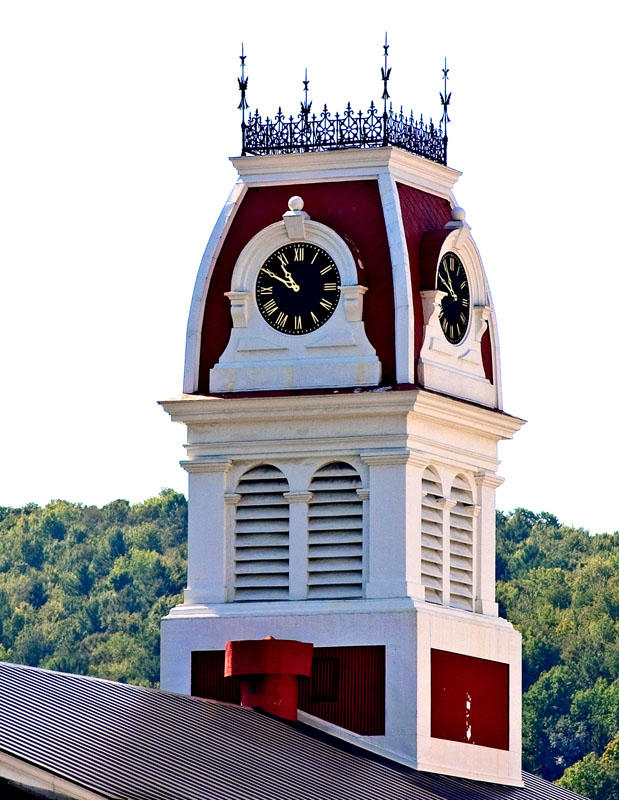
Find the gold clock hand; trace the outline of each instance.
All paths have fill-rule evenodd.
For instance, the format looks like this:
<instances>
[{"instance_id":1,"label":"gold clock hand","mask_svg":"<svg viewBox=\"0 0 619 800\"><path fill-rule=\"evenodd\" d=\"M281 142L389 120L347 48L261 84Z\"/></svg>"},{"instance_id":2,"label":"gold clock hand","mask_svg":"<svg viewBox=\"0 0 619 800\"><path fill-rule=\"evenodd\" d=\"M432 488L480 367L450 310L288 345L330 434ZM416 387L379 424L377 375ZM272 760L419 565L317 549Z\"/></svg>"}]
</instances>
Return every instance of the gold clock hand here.
<instances>
[{"instance_id":1,"label":"gold clock hand","mask_svg":"<svg viewBox=\"0 0 619 800\"><path fill-rule=\"evenodd\" d=\"M292 289L293 291L298 292L300 288L292 279L291 276L283 278L266 268L263 271L271 277L276 279L284 284L288 288Z\"/></svg>"},{"instance_id":2,"label":"gold clock hand","mask_svg":"<svg viewBox=\"0 0 619 800\"><path fill-rule=\"evenodd\" d=\"M448 271L446 269L445 273L447 280L448 284L446 283L448 286L449 291L455 301L456 300L458 299L452 285L450 276Z\"/></svg>"},{"instance_id":3,"label":"gold clock hand","mask_svg":"<svg viewBox=\"0 0 619 800\"><path fill-rule=\"evenodd\" d=\"M292 277L291 273L285 268L283 264L280 264L281 268L291 288L296 292L298 292L300 287L296 283Z\"/></svg>"}]
</instances>

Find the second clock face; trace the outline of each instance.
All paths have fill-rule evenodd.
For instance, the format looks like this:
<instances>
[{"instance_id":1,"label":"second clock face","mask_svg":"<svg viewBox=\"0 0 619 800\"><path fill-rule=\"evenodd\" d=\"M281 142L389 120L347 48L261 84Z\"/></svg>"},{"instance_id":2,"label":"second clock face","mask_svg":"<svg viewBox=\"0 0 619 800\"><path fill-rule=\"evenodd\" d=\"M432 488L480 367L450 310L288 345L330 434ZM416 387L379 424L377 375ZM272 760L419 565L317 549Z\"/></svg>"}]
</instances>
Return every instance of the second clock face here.
<instances>
[{"instance_id":1,"label":"second clock face","mask_svg":"<svg viewBox=\"0 0 619 800\"><path fill-rule=\"evenodd\" d=\"M468 328L470 313L470 290L466 272L458 256L452 252L447 252L442 257L437 274L437 289L446 293L446 296L442 298L439 313L440 324L444 334L448 341L453 344L459 344L464 338Z\"/></svg>"},{"instance_id":2,"label":"second clock face","mask_svg":"<svg viewBox=\"0 0 619 800\"><path fill-rule=\"evenodd\" d=\"M291 242L279 248L262 265L257 276L255 294L258 307L262 316L271 327L284 333L293 335L306 334L319 328L327 322L334 312L340 297L340 275L334 261L327 252L315 245L304 242Z\"/></svg>"}]
</instances>

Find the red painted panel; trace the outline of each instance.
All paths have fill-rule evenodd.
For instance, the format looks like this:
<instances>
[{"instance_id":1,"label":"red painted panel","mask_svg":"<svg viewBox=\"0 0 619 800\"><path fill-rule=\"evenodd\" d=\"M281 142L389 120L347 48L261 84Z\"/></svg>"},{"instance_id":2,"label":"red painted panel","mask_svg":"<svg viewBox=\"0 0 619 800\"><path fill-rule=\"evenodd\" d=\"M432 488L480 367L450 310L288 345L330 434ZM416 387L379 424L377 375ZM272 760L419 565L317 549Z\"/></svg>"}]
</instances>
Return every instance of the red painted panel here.
<instances>
[{"instance_id":1,"label":"red painted panel","mask_svg":"<svg viewBox=\"0 0 619 800\"><path fill-rule=\"evenodd\" d=\"M485 376L492 384L493 382L493 368L492 351L490 333L487 328L481 339L481 352L482 360Z\"/></svg>"},{"instance_id":2,"label":"red painted panel","mask_svg":"<svg viewBox=\"0 0 619 800\"><path fill-rule=\"evenodd\" d=\"M299 681L299 709L344 728L362 735L385 735L385 646L359 646L352 647L315 648L311 679Z\"/></svg>"},{"instance_id":3,"label":"red painted panel","mask_svg":"<svg viewBox=\"0 0 619 800\"><path fill-rule=\"evenodd\" d=\"M443 229L425 233L422 237L419 250L419 272L420 290L435 289L439 254L445 239L450 232Z\"/></svg>"},{"instance_id":4,"label":"red painted panel","mask_svg":"<svg viewBox=\"0 0 619 800\"><path fill-rule=\"evenodd\" d=\"M360 646L353 647L314 648L311 677L299 680L299 709L362 735L385 735L385 648L381 646ZM224 651L193 651L192 656L192 672L191 693L195 696L239 704L241 700L240 678L224 678Z\"/></svg>"},{"instance_id":5,"label":"red painted panel","mask_svg":"<svg viewBox=\"0 0 619 800\"><path fill-rule=\"evenodd\" d=\"M423 338L423 317L420 290L426 288L432 288L433 284L428 285L428 279L424 272L422 281L420 246L424 234L433 231L441 232L444 226L451 218L451 208L447 200L403 184L398 184L398 190L410 267L413 297L413 305L415 317L414 344L415 366L417 366Z\"/></svg>"},{"instance_id":6,"label":"red painted panel","mask_svg":"<svg viewBox=\"0 0 619 800\"><path fill-rule=\"evenodd\" d=\"M431 737L473 744L505 750L509 750L509 664L461 655L456 653L432 649L431 654Z\"/></svg>"},{"instance_id":7,"label":"red painted panel","mask_svg":"<svg viewBox=\"0 0 619 800\"><path fill-rule=\"evenodd\" d=\"M209 369L217 362L229 339L231 324L229 301L223 294L230 290L231 275L236 261L245 244L264 227L280 220L290 197L297 194L303 197L306 210L313 219L332 228L344 238L357 260L359 283L369 288L364 300L364 321L367 334L382 364L382 384L395 383L394 305L391 264L382 207L377 182L373 180L352 181L249 188L232 223L214 269L206 301L202 328L199 382L198 393L209 393Z\"/></svg>"},{"instance_id":8,"label":"red painted panel","mask_svg":"<svg viewBox=\"0 0 619 800\"><path fill-rule=\"evenodd\" d=\"M241 678L237 677L224 678L225 653L224 649L215 651L192 651L191 668L191 695L240 705L241 697Z\"/></svg>"}]
</instances>

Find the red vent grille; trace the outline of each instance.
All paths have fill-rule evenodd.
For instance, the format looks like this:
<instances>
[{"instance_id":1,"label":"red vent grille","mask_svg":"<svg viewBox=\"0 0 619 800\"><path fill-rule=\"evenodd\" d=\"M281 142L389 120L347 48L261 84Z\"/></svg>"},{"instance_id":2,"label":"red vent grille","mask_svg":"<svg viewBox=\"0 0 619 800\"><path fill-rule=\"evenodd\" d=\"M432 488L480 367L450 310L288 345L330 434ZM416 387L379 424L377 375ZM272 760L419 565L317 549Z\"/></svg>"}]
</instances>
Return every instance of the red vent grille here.
<instances>
[{"instance_id":1,"label":"red vent grille","mask_svg":"<svg viewBox=\"0 0 619 800\"><path fill-rule=\"evenodd\" d=\"M385 735L385 646L359 646L352 647L314 648L311 679L299 679L299 709L334 724L362 735ZM224 678L224 650L218 651L196 651L192 653L192 695L225 702L240 703L240 680L235 678Z\"/></svg>"}]
</instances>

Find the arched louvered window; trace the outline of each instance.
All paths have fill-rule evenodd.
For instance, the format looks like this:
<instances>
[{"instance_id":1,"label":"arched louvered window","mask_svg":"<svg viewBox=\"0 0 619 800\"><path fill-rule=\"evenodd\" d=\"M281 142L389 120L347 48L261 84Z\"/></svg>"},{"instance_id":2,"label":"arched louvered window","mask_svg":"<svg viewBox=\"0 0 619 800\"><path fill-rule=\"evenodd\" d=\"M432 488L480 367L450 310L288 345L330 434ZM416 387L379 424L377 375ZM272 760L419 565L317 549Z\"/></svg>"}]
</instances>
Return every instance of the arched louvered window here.
<instances>
[{"instance_id":1,"label":"arched louvered window","mask_svg":"<svg viewBox=\"0 0 619 800\"><path fill-rule=\"evenodd\" d=\"M441 604L443 601L443 513L442 500L443 496L441 482L437 472L429 466L423 474L422 483L421 543L421 580L425 588L425 601Z\"/></svg>"},{"instance_id":2,"label":"arched louvered window","mask_svg":"<svg viewBox=\"0 0 619 800\"><path fill-rule=\"evenodd\" d=\"M463 476L458 475L454 480L451 492L451 499L457 501L450 511L450 532L449 555L450 579L450 597L449 602L451 606L471 611L473 610L473 530L474 508L472 491L469 484Z\"/></svg>"},{"instance_id":3,"label":"arched louvered window","mask_svg":"<svg viewBox=\"0 0 619 800\"><path fill-rule=\"evenodd\" d=\"M250 470L241 477L236 490L240 498L236 508L234 547L234 600L266 600L287 599L289 592L289 506L284 494L288 489L288 482L280 470L270 465L261 465Z\"/></svg>"},{"instance_id":4,"label":"arched louvered window","mask_svg":"<svg viewBox=\"0 0 619 800\"><path fill-rule=\"evenodd\" d=\"M331 598L350 598L363 596L363 502L356 490L361 488L361 478L353 467L343 462L332 462L318 470L314 475L309 488L312 495L308 510L308 599Z\"/></svg>"}]
</instances>

